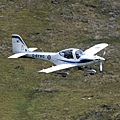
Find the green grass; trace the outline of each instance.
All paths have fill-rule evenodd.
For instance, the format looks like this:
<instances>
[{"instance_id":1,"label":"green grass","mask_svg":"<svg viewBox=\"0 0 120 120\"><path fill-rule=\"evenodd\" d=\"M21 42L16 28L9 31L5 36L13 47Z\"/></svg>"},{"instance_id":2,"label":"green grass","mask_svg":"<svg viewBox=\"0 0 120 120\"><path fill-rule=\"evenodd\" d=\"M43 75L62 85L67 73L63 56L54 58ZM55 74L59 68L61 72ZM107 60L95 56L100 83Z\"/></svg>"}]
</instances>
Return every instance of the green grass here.
<instances>
[{"instance_id":1,"label":"green grass","mask_svg":"<svg viewBox=\"0 0 120 120\"><path fill-rule=\"evenodd\" d=\"M118 26L118 28L109 30L109 15L102 13L99 9L95 8L87 7L86 4L97 6L103 5L94 0L87 1L83 1L71 0L66 2L63 0L57 3L52 3L51 0L45 1L41 1L33 0L29 2L25 0L19 2L16 0L6 1L2 0L0 4L0 51L1 55L0 60L0 119L3 120L47 120L51 119L56 120L60 119L63 120L85 120L99 120L120 119L120 77L119 73L120 69L119 60L120 62L119 48L120 50L119 18L118 14L113 26ZM104 72L102 73L97 72L97 74L93 76L87 75L82 72L77 70L77 68L72 68L68 70L70 74L65 78L55 74L38 74L37 71L51 66L53 64L37 59L27 59L23 58L17 59L7 59L8 56L12 55L11 40L11 34L20 34L21 36L29 47L36 47L41 48L45 51L52 51L56 52L60 50L72 47L79 48L84 50L90 47L95 44L105 42L109 44L109 45L106 49L107 52L105 56L106 60L103 64L103 68ZM99 65L93 67L99 72ZM81 21L87 18L88 22ZM108 4L112 4L112 0L110 3L105 3ZM109 5L109 10L112 7ZM102 55L102 52L98 54ZM41 51L40 49L37 51Z\"/></svg>"}]
</instances>

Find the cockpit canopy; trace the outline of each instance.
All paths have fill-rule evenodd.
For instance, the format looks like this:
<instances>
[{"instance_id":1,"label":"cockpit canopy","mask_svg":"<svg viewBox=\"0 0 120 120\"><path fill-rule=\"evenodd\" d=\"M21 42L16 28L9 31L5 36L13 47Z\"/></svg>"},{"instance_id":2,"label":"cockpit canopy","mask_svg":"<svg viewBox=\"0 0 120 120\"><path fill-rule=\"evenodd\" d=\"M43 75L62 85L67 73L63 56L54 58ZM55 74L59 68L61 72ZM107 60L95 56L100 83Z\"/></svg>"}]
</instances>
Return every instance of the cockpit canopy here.
<instances>
[{"instance_id":1,"label":"cockpit canopy","mask_svg":"<svg viewBox=\"0 0 120 120\"><path fill-rule=\"evenodd\" d=\"M68 59L79 59L81 56L82 55L84 54L82 50L78 49L70 48L72 49L66 49L59 52L60 56L61 56Z\"/></svg>"},{"instance_id":2,"label":"cockpit canopy","mask_svg":"<svg viewBox=\"0 0 120 120\"><path fill-rule=\"evenodd\" d=\"M82 55L84 54L82 50L81 51L80 49L76 51L75 54L75 55L78 60L81 56Z\"/></svg>"}]
</instances>

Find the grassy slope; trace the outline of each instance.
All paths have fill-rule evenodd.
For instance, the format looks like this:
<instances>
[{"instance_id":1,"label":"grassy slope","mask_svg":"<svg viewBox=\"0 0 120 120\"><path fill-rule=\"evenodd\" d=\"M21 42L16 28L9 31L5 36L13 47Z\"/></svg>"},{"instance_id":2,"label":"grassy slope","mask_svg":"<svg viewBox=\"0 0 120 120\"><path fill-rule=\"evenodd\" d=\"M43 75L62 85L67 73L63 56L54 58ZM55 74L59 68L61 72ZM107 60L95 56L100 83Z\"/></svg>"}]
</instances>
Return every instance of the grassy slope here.
<instances>
[{"instance_id":1,"label":"grassy slope","mask_svg":"<svg viewBox=\"0 0 120 120\"><path fill-rule=\"evenodd\" d=\"M106 12L100 12L104 9L101 9L102 3L95 1L90 0L89 2L85 1L84 2L76 0L72 0L65 2L65 0L61 0L60 2L42 1L33 0L28 2L27 0L19 1L15 0L7 1L2 0L0 3L0 48L1 52L0 63L0 118L1 120L26 119L24 120L43 119L86 119L112 119L119 118L120 111L120 79L119 70L120 72L120 67L119 63L120 59L119 51L120 47L119 36L120 38L119 29L120 19L118 14L112 24L109 20L111 17L108 13L109 9L115 9L111 7L111 3L115 8L119 8L119 4L105 2L104 5ZM104 73L102 74L99 73L94 76L85 75L76 69L70 69L70 75L65 78L60 77L53 74L39 74L35 71L51 66L51 64L47 62L35 59L23 59L23 58L15 60L9 59L5 59L12 54L11 49L11 34L14 33L20 34L26 42L28 46L35 46L42 49L46 51L57 51L65 48L74 47L85 49L97 43L102 42L106 42L110 45L107 49L106 60L104 64ZM100 69L96 65L97 70ZM64 44L66 40L67 44ZM111 23L113 27L110 26Z\"/></svg>"}]
</instances>

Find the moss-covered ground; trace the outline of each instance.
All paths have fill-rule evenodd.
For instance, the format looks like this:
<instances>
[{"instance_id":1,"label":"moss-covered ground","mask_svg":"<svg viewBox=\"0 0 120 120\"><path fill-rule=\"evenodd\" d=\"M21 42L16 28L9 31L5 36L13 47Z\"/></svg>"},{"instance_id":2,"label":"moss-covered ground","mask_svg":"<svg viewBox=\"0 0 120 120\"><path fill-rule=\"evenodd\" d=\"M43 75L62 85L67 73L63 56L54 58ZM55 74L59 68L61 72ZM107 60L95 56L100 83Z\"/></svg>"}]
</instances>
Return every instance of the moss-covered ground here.
<instances>
[{"instance_id":1,"label":"moss-covered ground","mask_svg":"<svg viewBox=\"0 0 120 120\"><path fill-rule=\"evenodd\" d=\"M0 120L119 120L120 118L120 48L120 17L119 10L120 4L119 0L107 0L109 1L93 0L86 1L80 0L12 0L1 0L0 3L0 69ZM38 51L41 51L41 47L45 51L56 52L60 50L72 47L77 48L84 50L90 47L95 44L105 42L110 45L106 48L106 52L107 51L105 56L106 60L103 64L103 73L99 73L99 65L94 67L97 71L96 75L92 76L85 74L81 71L76 68L72 68L68 70L70 74L65 78L62 77L53 73L51 74L38 74L37 71L51 66L52 64L48 62L37 59L27 59L23 58L17 59L7 59L12 53L11 34L19 34L24 40L29 47L39 47ZM98 54L102 55L102 52Z\"/></svg>"}]
</instances>

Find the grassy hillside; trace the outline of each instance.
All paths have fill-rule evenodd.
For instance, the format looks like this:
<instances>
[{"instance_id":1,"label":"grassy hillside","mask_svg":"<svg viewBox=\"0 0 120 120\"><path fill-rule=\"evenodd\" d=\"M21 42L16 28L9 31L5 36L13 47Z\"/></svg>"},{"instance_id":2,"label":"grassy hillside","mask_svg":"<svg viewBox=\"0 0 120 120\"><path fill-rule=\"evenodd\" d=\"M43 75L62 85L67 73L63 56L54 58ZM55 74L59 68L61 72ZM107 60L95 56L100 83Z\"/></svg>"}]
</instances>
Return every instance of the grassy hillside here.
<instances>
[{"instance_id":1,"label":"grassy hillside","mask_svg":"<svg viewBox=\"0 0 120 120\"><path fill-rule=\"evenodd\" d=\"M0 60L0 120L70 120L102 120L113 120L120 120L120 53L119 55L120 47L120 0L83 0L20 0L0 0L0 51L1 55ZM23 58L17 59L7 59L8 56L12 55L11 34L19 34L25 40L26 44L30 47L37 47L40 49L37 51L41 51L41 47L45 51L52 51L56 52L63 49L72 47L77 48L84 50L90 47L95 44L105 42L109 44L109 47L106 48L107 52L105 56L106 60L103 65L104 73L99 73L99 65L94 67L98 71L96 75L92 76L84 74L83 72L79 71L75 68L68 70L70 74L65 78L55 74L38 74L37 71L51 66L53 64L37 59L27 59ZM98 54L102 56L102 52Z\"/></svg>"}]
</instances>

